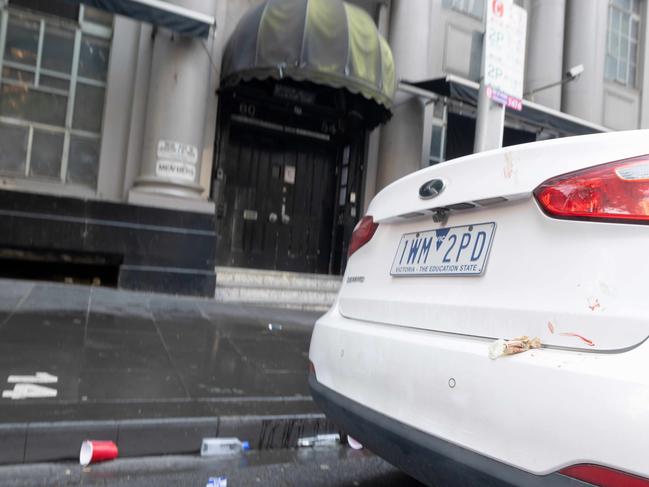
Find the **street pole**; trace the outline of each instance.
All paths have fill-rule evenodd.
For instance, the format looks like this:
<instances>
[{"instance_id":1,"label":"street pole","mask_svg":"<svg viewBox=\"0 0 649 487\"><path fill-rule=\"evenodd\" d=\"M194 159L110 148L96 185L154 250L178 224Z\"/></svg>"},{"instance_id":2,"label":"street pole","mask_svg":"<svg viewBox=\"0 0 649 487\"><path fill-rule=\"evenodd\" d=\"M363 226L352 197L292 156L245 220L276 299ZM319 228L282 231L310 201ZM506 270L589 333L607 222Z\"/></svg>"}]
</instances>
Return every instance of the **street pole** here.
<instances>
[{"instance_id":1,"label":"street pole","mask_svg":"<svg viewBox=\"0 0 649 487\"><path fill-rule=\"evenodd\" d=\"M487 94L487 87L485 83L485 53L487 41L487 24L486 19L487 15L485 14L480 73L480 83L478 96L476 124L473 153L481 152L502 147L502 143L504 128L505 106L492 101Z\"/></svg>"},{"instance_id":2,"label":"street pole","mask_svg":"<svg viewBox=\"0 0 649 487\"><path fill-rule=\"evenodd\" d=\"M505 106L494 102L487 96L487 88L483 81L483 75L481 79L478 97L476 126L474 144L474 153L482 152L488 150L502 147L502 143L504 130Z\"/></svg>"}]
</instances>

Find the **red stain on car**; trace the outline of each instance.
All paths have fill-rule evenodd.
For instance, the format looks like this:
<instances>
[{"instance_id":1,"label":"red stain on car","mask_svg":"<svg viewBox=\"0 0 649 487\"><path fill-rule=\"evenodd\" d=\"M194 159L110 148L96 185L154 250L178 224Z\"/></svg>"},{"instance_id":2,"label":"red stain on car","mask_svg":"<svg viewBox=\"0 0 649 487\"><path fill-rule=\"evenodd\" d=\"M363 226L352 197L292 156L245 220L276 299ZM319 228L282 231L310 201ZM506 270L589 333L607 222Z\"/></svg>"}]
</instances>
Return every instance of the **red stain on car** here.
<instances>
[{"instance_id":1,"label":"red stain on car","mask_svg":"<svg viewBox=\"0 0 649 487\"><path fill-rule=\"evenodd\" d=\"M552 322L548 322L547 325L548 328L551 334L554 334L555 330L554 325L553 326Z\"/></svg>"},{"instance_id":2,"label":"red stain on car","mask_svg":"<svg viewBox=\"0 0 649 487\"><path fill-rule=\"evenodd\" d=\"M592 303L587 306L593 311L596 309L601 307L600 303L599 303L598 299L595 299Z\"/></svg>"},{"instance_id":3,"label":"red stain on car","mask_svg":"<svg viewBox=\"0 0 649 487\"><path fill-rule=\"evenodd\" d=\"M561 336L570 336L575 337L580 339L585 343L590 346L595 346L594 342L587 338L579 334L571 332L566 332L564 333L560 333Z\"/></svg>"}]
</instances>

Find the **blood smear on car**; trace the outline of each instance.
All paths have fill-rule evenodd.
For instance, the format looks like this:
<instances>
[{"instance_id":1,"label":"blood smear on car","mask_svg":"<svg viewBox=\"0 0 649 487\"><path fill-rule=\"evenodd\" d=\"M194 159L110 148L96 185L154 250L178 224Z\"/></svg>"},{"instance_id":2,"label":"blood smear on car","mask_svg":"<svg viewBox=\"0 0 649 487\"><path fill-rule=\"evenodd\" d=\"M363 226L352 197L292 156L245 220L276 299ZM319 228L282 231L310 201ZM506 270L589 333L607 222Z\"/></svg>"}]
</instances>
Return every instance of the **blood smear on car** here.
<instances>
[{"instance_id":1,"label":"blood smear on car","mask_svg":"<svg viewBox=\"0 0 649 487\"><path fill-rule=\"evenodd\" d=\"M601 306L598 299L596 298L592 299L589 299L588 306L589 307L591 311L595 311L597 308L601 308Z\"/></svg>"},{"instance_id":2,"label":"blood smear on car","mask_svg":"<svg viewBox=\"0 0 649 487\"><path fill-rule=\"evenodd\" d=\"M569 336L576 337L580 339L585 343L590 346L594 346L596 344L589 339L583 336L576 333L570 332L566 332L564 333L560 333L560 335L565 336Z\"/></svg>"}]
</instances>

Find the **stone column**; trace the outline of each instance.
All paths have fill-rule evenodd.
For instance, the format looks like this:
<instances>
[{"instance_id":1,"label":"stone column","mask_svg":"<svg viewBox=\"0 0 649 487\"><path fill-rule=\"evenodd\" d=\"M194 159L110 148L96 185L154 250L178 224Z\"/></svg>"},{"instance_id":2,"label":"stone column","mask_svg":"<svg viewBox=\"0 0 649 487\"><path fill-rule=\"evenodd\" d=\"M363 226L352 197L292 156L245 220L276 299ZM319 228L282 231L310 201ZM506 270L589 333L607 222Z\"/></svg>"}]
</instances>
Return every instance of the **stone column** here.
<instances>
[{"instance_id":1,"label":"stone column","mask_svg":"<svg viewBox=\"0 0 649 487\"><path fill-rule=\"evenodd\" d=\"M377 176L379 161L379 155L381 132L381 127L376 127L367 135L366 154L367 152L364 174L363 199L363 214L365 214L371 201L377 193ZM378 12L377 27L379 32L384 38L388 39L389 35L389 22L390 12L388 3L381 3L378 7Z\"/></svg>"},{"instance_id":2,"label":"stone column","mask_svg":"<svg viewBox=\"0 0 649 487\"><path fill-rule=\"evenodd\" d=\"M129 201L142 202L143 193L164 196L174 196L192 199L200 199L203 189L199 183L201 171L204 127L209 96L216 96L209 92L209 80L211 64L202 39L182 36L160 27L155 33L153 48L140 172L129 195ZM216 0L175 0L171 3L214 16ZM140 193L136 198L133 193Z\"/></svg>"},{"instance_id":3,"label":"stone column","mask_svg":"<svg viewBox=\"0 0 649 487\"><path fill-rule=\"evenodd\" d=\"M563 72L568 71L573 65L584 64L585 72L577 79L564 84L562 92L562 111L598 124L602 123L604 84L604 68L607 34L608 0L567 0L564 45L564 55Z\"/></svg>"},{"instance_id":4,"label":"stone column","mask_svg":"<svg viewBox=\"0 0 649 487\"><path fill-rule=\"evenodd\" d=\"M377 190L381 189L397 179L421 168L424 118L424 102L417 97L398 91L394 99L393 117L381 130L381 134L377 180ZM418 81L428 78L428 63L430 16L431 0L393 0L391 5L389 42L395 62L397 78L412 81Z\"/></svg>"},{"instance_id":5,"label":"stone column","mask_svg":"<svg viewBox=\"0 0 649 487\"><path fill-rule=\"evenodd\" d=\"M527 54L524 92L528 92L545 85L557 82L563 78L563 56L564 32L565 0L531 0L528 16ZM532 101L557 110L561 109L561 86L556 86L539 92L530 97Z\"/></svg>"}]
</instances>

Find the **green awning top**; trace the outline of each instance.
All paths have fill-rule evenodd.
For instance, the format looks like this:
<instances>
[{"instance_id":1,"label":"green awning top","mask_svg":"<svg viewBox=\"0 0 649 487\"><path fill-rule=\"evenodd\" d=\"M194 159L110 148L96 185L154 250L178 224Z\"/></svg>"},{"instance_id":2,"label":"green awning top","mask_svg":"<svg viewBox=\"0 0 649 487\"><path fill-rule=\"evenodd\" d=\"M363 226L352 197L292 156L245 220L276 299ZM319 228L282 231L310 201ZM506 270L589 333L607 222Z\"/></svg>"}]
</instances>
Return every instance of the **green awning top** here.
<instances>
[{"instance_id":1,"label":"green awning top","mask_svg":"<svg viewBox=\"0 0 649 487\"><path fill-rule=\"evenodd\" d=\"M224 53L221 75L221 86L232 86L251 79L288 78L299 81L308 81L337 88L343 88L372 100L389 110L396 86L394 64L391 51L386 41L379 33L371 17L362 8L337 0L268 0L243 15L230 38Z\"/></svg>"}]
</instances>

